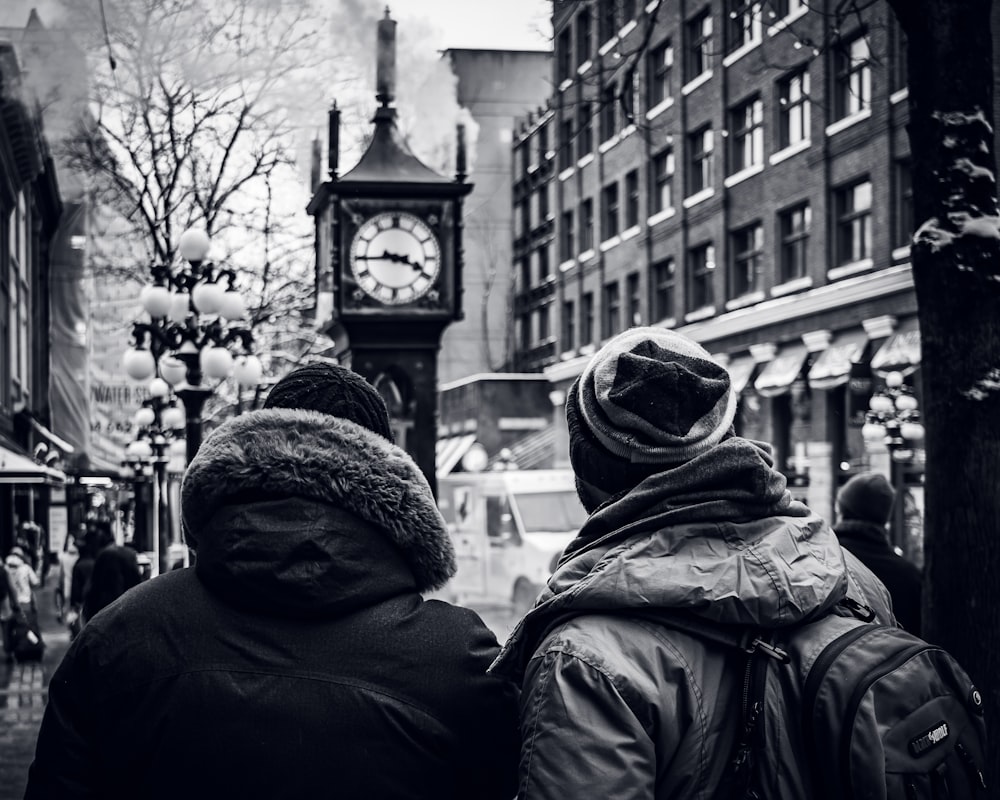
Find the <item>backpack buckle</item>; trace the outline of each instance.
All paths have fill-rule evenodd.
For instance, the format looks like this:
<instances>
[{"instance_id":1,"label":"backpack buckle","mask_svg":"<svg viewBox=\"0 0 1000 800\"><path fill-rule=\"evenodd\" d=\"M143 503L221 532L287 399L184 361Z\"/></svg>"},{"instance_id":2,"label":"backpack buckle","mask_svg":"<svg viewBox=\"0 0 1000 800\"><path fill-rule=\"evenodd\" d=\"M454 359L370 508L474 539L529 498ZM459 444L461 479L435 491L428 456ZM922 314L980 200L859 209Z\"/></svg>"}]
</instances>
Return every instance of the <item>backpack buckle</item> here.
<instances>
[{"instance_id":1,"label":"backpack buckle","mask_svg":"<svg viewBox=\"0 0 1000 800\"><path fill-rule=\"evenodd\" d=\"M745 652L749 654L760 652L767 656L784 664L789 662L790 659L786 651L781 648L774 645L752 632L748 632L744 634L739 647Z\"/></svg>"}]
</instances>

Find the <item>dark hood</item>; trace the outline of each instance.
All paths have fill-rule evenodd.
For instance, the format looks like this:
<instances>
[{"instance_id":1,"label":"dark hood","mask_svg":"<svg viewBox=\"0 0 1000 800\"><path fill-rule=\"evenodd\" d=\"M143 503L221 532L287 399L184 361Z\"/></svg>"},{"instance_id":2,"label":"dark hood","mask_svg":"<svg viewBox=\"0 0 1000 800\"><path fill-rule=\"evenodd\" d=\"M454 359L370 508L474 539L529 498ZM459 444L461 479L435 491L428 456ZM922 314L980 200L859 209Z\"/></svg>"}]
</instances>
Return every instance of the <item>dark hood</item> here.
<instances>
[{"instance_id":1,"label":"dark hood","mask_svg":"<svg viewBox=\"0 0 1000 800\"><path fill-rule=\"evenodd\" d=\"M259 589L294 584L298 593L319 598L344 583L345 573L363 572L369 564L376 573L397 558L407 567L419 592L441 587L455 572L455 559L451 541L426 479L407 452L354 423L317 412L285 409L270 409L247 413L226 422L205 440L183 477L181 507L185 533L198 554L199 570L233 573Z\"/></svg>"}]
</instances>

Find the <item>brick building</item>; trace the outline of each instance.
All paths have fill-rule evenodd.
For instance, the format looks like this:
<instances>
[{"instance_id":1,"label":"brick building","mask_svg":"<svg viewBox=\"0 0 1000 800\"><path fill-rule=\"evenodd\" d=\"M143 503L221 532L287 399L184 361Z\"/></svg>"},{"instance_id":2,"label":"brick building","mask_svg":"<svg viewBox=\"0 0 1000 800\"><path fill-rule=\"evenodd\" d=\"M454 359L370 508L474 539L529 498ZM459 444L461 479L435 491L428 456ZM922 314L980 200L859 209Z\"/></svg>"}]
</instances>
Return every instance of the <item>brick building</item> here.
<instances>
[{"instance_id":1,"label":"brick building","mask_svg":"<svg viewBox=\"0 0 1000 800\"><path fill-rule=\"evenodd\" d=\"M557 396L566 390L599 344L631 324L676 327L728 362L741 397L737 426L741 434L775 443L778 466L787 474L796 494L829 519L837 486L860 469L890 470L888 453L867 448L859 431L871 392L890 368L902 369L911 385L919 381L919 336L908 246L913 225L908 158L905 47L887 4L876 4L841 22L802 0L556 1L554 7L554 92L543 112L523 119L514 134L515 370L544 372ZM897 481L912 484L910 501L920 505L920 452L894 470Z\"/></svg>"}]
</instances>

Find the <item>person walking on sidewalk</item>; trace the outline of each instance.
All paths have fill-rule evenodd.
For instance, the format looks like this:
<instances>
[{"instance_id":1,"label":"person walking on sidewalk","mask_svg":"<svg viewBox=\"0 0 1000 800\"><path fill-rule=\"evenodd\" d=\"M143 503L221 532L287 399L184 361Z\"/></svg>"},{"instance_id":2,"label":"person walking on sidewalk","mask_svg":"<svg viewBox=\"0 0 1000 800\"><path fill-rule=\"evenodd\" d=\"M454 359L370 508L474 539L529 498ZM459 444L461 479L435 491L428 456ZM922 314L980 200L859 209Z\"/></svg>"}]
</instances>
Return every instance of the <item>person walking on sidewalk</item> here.
<instances>
[{"instance_id":1,"label":"person walking on sidewalk","mask_svg":"<svg viewBox=\"0 0 1000 800\"><path fill-rule=\"evenodd\" d=\"M556 800L585 797L672 800L725 797L733 750L745 720L740 711L744 682L743 655L703 637L658 623L657 616L684 613L703 619L702 628L726 622L741 629L768 629L794 624L833 607L848 594L874 608L880 621L893 622L886 590L860 562L842 549L829 525L788 493L785 477L774 468L771 446L735 435L733 423L737 400L728 372L699 344L670 329L639 326L614 337L597 352L567 394L565 410L578 495L590 515L534 605L512 635L490 672L523 681L521 705L522 750L519 799ZM769 731L768 751L779 765L792 762L798 744L792 730ZM770 683L763 703L771 709L783 703L777 687Z\"/></svg>"},{"instance_id":2,"label":"person walking on sidewalk","mask_svg":"<svg viewBox=\"0 0 1000 800\"><path fill-rule=\"evenodd\" d=\"M181 511L186 538L198 554L194 567L169 572L129 590L86 624L53 676L25 799L124 798L313 797L461 800L510 800L517 791L517 687L486 673L500 646L475 612L420 595L443 585L457 569L450 537L426 480L411 456L395 445L384 400L361 376L340 367L307 365L292 372L273 388L263 409L228 420L207 437L182 478Z\"/></svg>"},{"instance_id":3,"label":"person walking on sidewalk","mask_svg":"<svg viewBox=\"0 0 1000 800\"><path fill-rule=\"evenodd\" d=\"M6 663L11 664L14 660L14 644L13 640L15 617L20 611L7 570L0 567L0 632L1 630Z\"/></svg>"},{"instance_id":4,"label":"person walking on sidewalk","mask_svg":"<svg viewBox=\"0 0 1000 800\"><path fill-rule=\"evenodd\" d=\"M834 528L841 544L864 563L885 585L892 599L893 611L903 628L917 636L921 636L922 574L918 568L892 548L886 527L897 499L895 491L885 476L877 473L862 473L849 479L838 493L836 502L839 519Z\"/></svg>"}]
</instances>

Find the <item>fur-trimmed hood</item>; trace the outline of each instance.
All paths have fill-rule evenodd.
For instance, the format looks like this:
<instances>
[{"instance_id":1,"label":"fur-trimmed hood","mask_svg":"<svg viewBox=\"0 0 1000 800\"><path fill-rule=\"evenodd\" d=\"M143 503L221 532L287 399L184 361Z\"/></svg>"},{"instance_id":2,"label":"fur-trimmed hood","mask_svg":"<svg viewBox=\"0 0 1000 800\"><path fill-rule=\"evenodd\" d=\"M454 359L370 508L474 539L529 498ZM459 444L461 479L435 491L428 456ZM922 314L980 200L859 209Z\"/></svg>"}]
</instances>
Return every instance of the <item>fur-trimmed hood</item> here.
<instances>
[{"instance_id":1,"label":"fur-trimmed hood","mask_svg":"<svg viewBox=\"0 0 1000 800\"><path fill-rule=\"evenodd\" d=\"M294 538L299 552L317 551L320 565L328 558L336 559L337 529L345 519L359 521L350 528L371 535L383 534L394 545L413 574L419 592L441 587L455 572L456 564L451 540L425 477L407 452L350 421L313 411L271 408L245 414L225 422L205 440L184 475L180 508L187 537L201 559L202 550L238 549L241 544L232 541L240 525L233 523L233 509L257 503L266 515L267 501L286 498L299 499L311 510L302 515L301 526L310 530L288 533L288 524L274 525L273 535ZM315 530L318 541L309 541L303 551L303 537ZM329 505L329 512L317 521L315 511ZM267 542L263 548L273 554L276 542ZM251 535L260 536L259 526L255 525ZM269 536L272 525L267 525L263 536ZM288 503L277 503L287 513Z\"/></svg>"}]
</instances>

